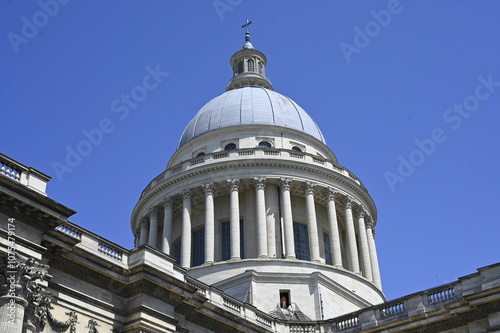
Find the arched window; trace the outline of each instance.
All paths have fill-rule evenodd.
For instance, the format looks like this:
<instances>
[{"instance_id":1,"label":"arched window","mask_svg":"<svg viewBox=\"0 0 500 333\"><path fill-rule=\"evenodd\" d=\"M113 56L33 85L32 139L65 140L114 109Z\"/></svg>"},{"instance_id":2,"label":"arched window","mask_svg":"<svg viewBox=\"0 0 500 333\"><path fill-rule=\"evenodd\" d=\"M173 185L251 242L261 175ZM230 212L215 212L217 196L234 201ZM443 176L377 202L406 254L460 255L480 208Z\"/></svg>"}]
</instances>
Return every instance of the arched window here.
<instances>
[{"instance_id":1,"label":"arched window","mask_svg":"<svg viewBox=\"0 0 500 333\"><path fill-rule=\"evenodd\" d=\"M295 152L302 152L302 149L301 148L297 146L293 146L291 150Z\"/></svg>"},{"instance_id":2,"label":"arched window","mask_svg":"<svg viewBox=\"0 0 500 333\"><path fill-rule=\"evenodd\" d=\"M232 143L228 144L227 144L224 149L227 150L233 150L237 149L237 148L236 144Z\"/></svg>"},{"instance_id":3,"label":"arched window","mask_svg":"<svg viewBox=\"0 0 500 333\"><path fill-rule=\"evenodd\" d=\"M272 146L269 142L265 141L261 141L258 146L260 148L272 148Z\"/></svg>"},{"instance_id":4,"label":"arched window","mask_svg":"<svg viewBox=\"0 0 500 333\"><path fill-rule=\"evenodd\" d=\"M196 157L201 157L205 155L205 153L203 152L201 152L197 154Z\"/></svg>"},{"instance_id":5,"label":"arched window","mask_svg":"<svg viewBox=\"0 0 500 333\"><path fill-rule=\"evenodd\" d=\"M259 74L263 74L263 66L261 62L258 62L258 72Z\"/></svg>"},{"instance_id":6,"label":"arched window","mask_svg":"<svg viewBox=\"0 0 500 333\"><path fill-rule=\"evenodd\" d=\"M249 59L247 63L248 65L248 70L249 72L253 72L255 71L254 68L254 62L251 58L250 61Z\"/></svg>"},{"instance_id":7,"label":"arched window","mask_svg":"<svg viewBox=\"0 0 500 333\"><path fill-rule=\"evenodd\" d=\"M238 63L237 74L243 73L243 62L241 61L239 62Z\"/></svg>"}]
</instances>

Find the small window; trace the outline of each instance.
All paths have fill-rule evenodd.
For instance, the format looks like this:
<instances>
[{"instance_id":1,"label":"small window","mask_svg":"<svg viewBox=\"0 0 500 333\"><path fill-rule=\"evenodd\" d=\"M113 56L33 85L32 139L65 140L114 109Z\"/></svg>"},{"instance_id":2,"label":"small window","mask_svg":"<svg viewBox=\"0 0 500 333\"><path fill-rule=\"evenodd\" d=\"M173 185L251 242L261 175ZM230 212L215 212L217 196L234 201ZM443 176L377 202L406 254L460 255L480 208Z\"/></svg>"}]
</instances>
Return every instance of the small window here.
<instances>
[{"instance_id":1,"label":"small window","mask_svg":"<svg viewBox=\"0 0 500 333\"><path fill-rule=\"evenodd\" d=\"M261 62L259 62L258 65L258 72L259 74L263 74L263 66Z\"/></svg>"},{"instance_id":2,"label":"small window","mask_svg":"<svg viewBox=\"0 0 500 333\"><path fill-rule=\"evenodd\" d=\"M249 72L253 72L255 71L254 68L254 61L250 59L250 61L249 59L247 63L248 65L248 70Z\"/></svg>"},{"instance_id":3,"label":"small window","mask_svg":"<svg viewBox=\"0 0 500 333\"><path fill-rule=\"evenodd\" d=\"M269 142L265 141L261 141L259 144L259 148L272 148L272 146Z\"/></svg>"},{"instance_id":4,"label":"small window","mask_svg":"<svg viewBox=\"0 0 500 333\"><path fill-rule=\"evenodd\" d=\"M290 299L290 291L288 290L280 290L279 294L280 296L280 301L279 303L281 308L287 309L290 305L291 304Z\"/></svg>"},{"instance_id":5,"label":"small window","mask_svg":"<svg viewBox=\"0 0 500 333\"><path fill-rule=\"evenodd\" d=\"M238 63L238 67L237 74L243 73L243 62L241 61L239 62Z\"/></svg>"},{"instance_id":6,"label":"small window","mask_svg":"<svg viewBox=\"0 0 500 333\"><path fill-rule=\"evenodd\" d=\"M291 150L297 152L302 152L302 149L301 148L297 146L293 146Z\"/></svg>"},{"instance_id":7,"label":"small window","mask_svg":"<svg viewBox=\"0 0 500 333\"><path fill-rule=\"evenodd\" d=\"M236 144L232 143L228 144L227 144L224 149L227 150L233 150L237 149L237 148Z\"/></svg>"},{"instance_id":8,"label":"small window","mask_svg":"<svg viewBox=\"0 0 500 333\"><path fill-rule=\"evenodd\" d=\"M205 153L203 152L201 152L197 154L196 157L201 157L205 155Z\"/></svg>"}]
</instances>

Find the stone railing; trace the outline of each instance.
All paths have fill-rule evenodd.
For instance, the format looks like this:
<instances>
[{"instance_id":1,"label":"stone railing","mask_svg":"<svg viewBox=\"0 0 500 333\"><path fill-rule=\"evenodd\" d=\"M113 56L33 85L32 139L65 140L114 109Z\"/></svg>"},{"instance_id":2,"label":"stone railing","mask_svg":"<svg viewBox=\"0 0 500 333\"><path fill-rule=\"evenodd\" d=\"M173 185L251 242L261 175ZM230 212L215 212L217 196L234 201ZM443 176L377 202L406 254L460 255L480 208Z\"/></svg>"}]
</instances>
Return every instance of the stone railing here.
<instances>
[{"instance_id":1,"label":"stone railing","mask_svg":"<svg viewBox=\"0 0 500 333\"><path fill-rule=\"evenodd\" d=\"M456 282L450 284L411 295L354 312L340 317L327 320L321 324L322 328L325 332L353 332L372 328L384 324L404 318L426 313L442 306L448 302L452 302L462 298L460 283Z\"/></svg>"},{"instance_id":2,"label":"stone railing","mask_svg":"<svg viewBox=\"0 0 500 333\"><path fill-rule=\"evenodd\" d=\"M47 183L51 178L43 173L31 167L28 167L3 154L0 153L0 177L6 177L12 180L28 187L46 196L46 187Z\"/></svg>"},{"instance_id":3,"label":"stone railing","mask_svg":"<svg viewBox=\"0 0 500 333\"><path fill-rule=\"evenodd\" d=\"M112 261L125 263L127 262L128 250L101 237L70 222L67 222L55 228L55 231L69 236L79 241L75 246L94 253L103 259Z\"/></svg>"},{"instance_id":4,"label":"stone railing","mask_svg":"<svg viewBox=\"0 0 500 333\"><path fill-rule=\"evenodd\" d=\"M226 294L219 289L205 284L204 283L186 275L185 275L184 280L185 282L196 289L196 293L206 298L209 302L222 308L242 318L267 329L271 331L276 331L277 321L272 317L266 313L259 310L251 304L240 301L233 297Z\"/></svg>"},{"instance_id":5,"label":"stone railing","mask_svg":"<svg viewBox=\"0 0 500 333\"><path fill-rule=\"evenodd\" d=\"M239 160L251 158L267 158L280 159L286 161L296 161L319 165L344 176L352 180L363 188L365 188L359 179L347 169L330 160L317 155L284 149L256 148L246 148L244 149L238 149L206 154L189 160L184 161L168 169L157 177L144 189L143 194L163 180L168 178L178 173L196 168L201 166L219 162L222 160Z\"/></svg>"}]
</instances>

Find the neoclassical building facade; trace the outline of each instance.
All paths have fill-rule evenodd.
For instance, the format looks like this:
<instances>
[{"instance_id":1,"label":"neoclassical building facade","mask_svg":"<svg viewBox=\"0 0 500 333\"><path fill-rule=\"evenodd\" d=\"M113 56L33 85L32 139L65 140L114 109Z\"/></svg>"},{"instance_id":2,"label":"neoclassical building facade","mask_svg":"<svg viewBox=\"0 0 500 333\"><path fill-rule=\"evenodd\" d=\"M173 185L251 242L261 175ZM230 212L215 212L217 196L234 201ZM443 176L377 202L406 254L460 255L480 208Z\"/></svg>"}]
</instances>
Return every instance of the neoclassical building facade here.
<instances>
[{"instance_id":1,"label":"neoclassical building facade","mask_svg":"<svg viewBox=\"0 0 500 333\"><path fill-rule=\"evenodd\" d=\"M131 224L137 247L146 244L174 257L194 277L206 283L229 289L232 295L267 311L276 311L290 317L298 308L309 318L316 320L341 314L384 301L374 236L377 214L375 204L360 180L338 162L333 152L329 149L319 128L312 118L293 100L274 91L270 82L265 76L266 56L252 47L248 32L243 48L230 58L233 76L224 93L208 102L192 119L181 136L177 150L168 163L167 169L153 180L143 192L133 212ZM287 307L279 306L283 299ZM321 301L329 306L320 306Z\"/></svg>"},{"instance_id":2,"label":"neoclassical building facade","mask_svg":"<svg viewBox=\"0 0 500 333\"><path fill-rule=\"evenodd\" d=\"M451 332L500 332L500 263L481 268L476 272L445 285L387 301L382 293L375 239L377 216L375 204L360 180L338 162L314 120L293 100L274 91L265 73L267 58L253 47L247 30L244 46L229 59L234 74L224 93L210 101L197 112L182 134L177 148L164 171L150 182L143 191L132 213L131 226L135 243L134 248L127 249L70 221L75 211L47 196L48 175L0 153L0 332L11 333L101 333L105 332L120 333L260 333Z\"/></svg>"}]
</instances>

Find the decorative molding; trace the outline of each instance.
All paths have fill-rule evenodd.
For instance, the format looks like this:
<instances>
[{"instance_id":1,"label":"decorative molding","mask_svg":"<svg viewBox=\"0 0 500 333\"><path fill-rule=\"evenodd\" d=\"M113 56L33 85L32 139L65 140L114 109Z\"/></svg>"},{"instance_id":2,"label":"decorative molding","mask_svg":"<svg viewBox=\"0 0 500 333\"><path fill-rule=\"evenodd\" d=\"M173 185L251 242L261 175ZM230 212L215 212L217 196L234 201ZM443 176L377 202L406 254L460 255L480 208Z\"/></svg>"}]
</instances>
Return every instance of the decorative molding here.
<instances>
[{"instance_id":1,"label":"decorative molding","mask_svg":"<svg viewBox=\"0 0 500 333\"><path fill-rule=\"evenodd\" d=\"M339 195L340 193L334 190L333 188L329 187L325 189L324 194L324 195L328 201L335 201L335 200Z\"/></svg>"},{"instance_id":2,"label":"decorative molding","mask_svg":"<svg viewBox=\"0 0 500 333\"><path fill-rule=\"evenodd\" d=\"M184 200L189 199L190 201L193 195L190 189L186 189L182 194L183 201Z\"/></svg>"},{"instance_id":3,"label":"decorative molding","mask_svg":"<svg viewBox=\"0 0 500 333\"><path fill-rule=\"evenodd\" d=\"M162 202L162 203L164 207L164 208L169 207L171 208L173 203L172 197L169 196L169 197L164 198Z\"/></svg>"}]
</instances>

